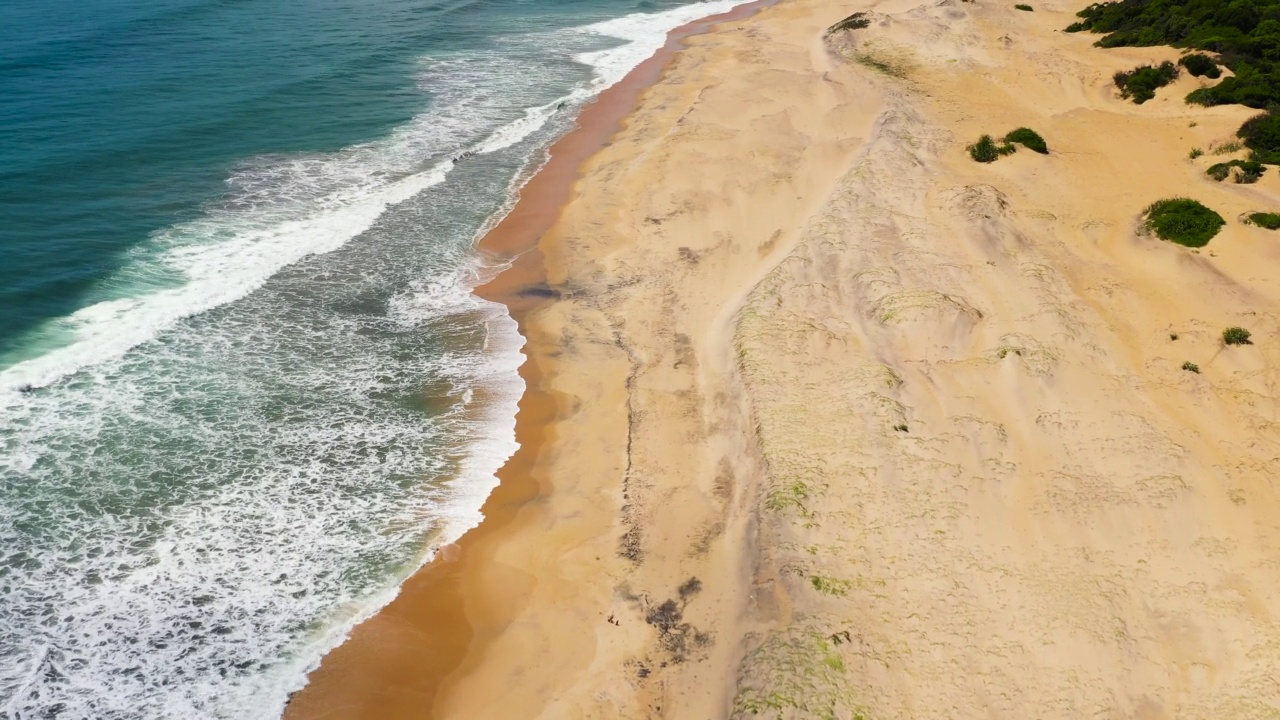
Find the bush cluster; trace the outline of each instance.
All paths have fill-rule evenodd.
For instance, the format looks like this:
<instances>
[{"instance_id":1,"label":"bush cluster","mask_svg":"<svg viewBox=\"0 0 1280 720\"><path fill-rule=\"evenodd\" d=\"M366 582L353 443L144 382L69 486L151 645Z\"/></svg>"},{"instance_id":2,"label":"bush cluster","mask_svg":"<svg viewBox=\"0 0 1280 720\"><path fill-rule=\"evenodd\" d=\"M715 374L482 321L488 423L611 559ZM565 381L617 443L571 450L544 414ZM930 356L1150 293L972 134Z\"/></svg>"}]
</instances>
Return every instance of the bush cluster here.
<instances>
[{"instance_id":1,"label":"bush cluster","mask_svg":"<svg viewBox=\"0 0 1280 720\"><path fill-rule=\"evenodd\" d=\"M1202 247L1208 243L1225 224L1225 220L1217 213L1195 200L1184 198L1175 198L1157 201L1145 209L1145 227L1164 240L1194 248Z\"/></svg>"},{"instance_id":2,"label":"bush cluster","mask_svg":"<svg viewBox=\"0 0 1280 720\"><path fill-rule=\"evenodd\" d=\"M1121 90L1122 97L1133 100L1134 104L1141 104L1155 97L1155 90L1169 84L1180 74L1176 64L1166 61L1157 66L1149 65L1140 66L1128 72L1117 72L1113 77L1114 84Z\"/></svg>"},{"instance_id":3,"label":"bush cluster","mask_svg":"<svg viewBox=\"0 0 1280 720\"><path fill-rule=\"evenodd\" d=\"M1280 0L1122 0L1118 2L1096 3L1079 12L1080 21L1068 27L1068 31L1088 31L1106 34L1096 44L1102 47L1167 45L1217 53L1221 64L1234 73L1215 86L1193 91L1186 100L1206 105L1239 104L1261 109L1280 102Z\"/></svg>"},{"instance_id":4,"label":"bush cluster","mask_svg":"<svg viewBox=\"0 0 1280 720\"><path fill-rule=\"evenodd\" d=\"M973 160L984 163L994 162L1000 157L1016 152L1016 145L1020 144L1035 152L1042 154L1048 154L1048 147L1043 137L1030 128L1021 127L1006 134L998 144L990 135L984 135L975 143L966 147Z\"/></svg>"},{"instance_id":5,"label":"bush cluster","mask_svg":"<svg viewBox=\"0 0 1280 720\"><path fill-rule=\"evenodd\" d=\"M1034 11L1034 8L1032 6L1025 4L1016 4L1015 9L1022 11Z\"/></svg>"},{"instance_id":6,"label":"bush cluster","mask_svg":"<svg viewBox=\"0 0 1280 720\"><path fill-rule=\"evenodd\" d=\"M1206 77L1212 79L1216 79L1221 77L1221 71L1216 62L1207 55L1200 53L1192 53L1182 57L1178 62L1194 77Z\"/></svg>"},{"instance_id":7,"label":"bush cluster","mask_svg":"<svg viewBox=\"0 0 1280 720\"><path fill-rule=\"evenodd\" d=\"M1000 157L1015 152L1016 148L1008 142L997 144L990 135L983 135L977 142L967 147L968 152L973 160L983 163L993 162Z\"/></svg>"},{"instance_id":8,"label":"bush cluster","mask_svg":"<svg viewBox=\"0 0 1280 720\"><path fill-rule=\"evenodd\" d=\"M1249 222L1257 226L1270 230L1276 230L1280 229L1280 213L1260 212L1254 212L1247 216Z\"/></svg>"},{"instance_id":9,"label":"bush cluster","mask_svg":"<svg viewBox=\"0 0 1280 720\"><path fill-rule=\"evenodd\" d=\"M1220 182L1224 180L1230 175L1237 184L1249 184L1257 182L1267 168L1261 163L1250 160L1233 160L1228 162L1211 165L1205 172L1215 180Z\"/></svg>"}]
</instances>

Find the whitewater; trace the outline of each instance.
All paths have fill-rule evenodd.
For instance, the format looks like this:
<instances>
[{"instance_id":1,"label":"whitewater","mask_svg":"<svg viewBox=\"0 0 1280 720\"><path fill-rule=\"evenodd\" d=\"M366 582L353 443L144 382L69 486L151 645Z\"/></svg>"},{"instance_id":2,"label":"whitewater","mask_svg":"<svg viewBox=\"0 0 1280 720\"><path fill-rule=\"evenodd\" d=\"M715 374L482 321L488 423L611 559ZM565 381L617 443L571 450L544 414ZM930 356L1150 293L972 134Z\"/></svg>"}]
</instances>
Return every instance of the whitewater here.
<instances>
[{"instance_id":1,"label":"whitewater","mask_svg":"<svg viewBox=\"0 0 1280 720\"><path fill-rule=\"evenodd\" d=\"M513 451L522 340L504 309L469 292L501 269L475 253L475 242L501 215L579 108L661 47L670 28L732 8L738 0L718 0L572 27L503 38L503 53L488 50L423 57L418 80L436 94L431 108L379 139L328 152L247 157L227 176L225 193L194 218L163 228L132 249L120 270L94 288L89 304L30 331L27 341L0 363L0 718L276 718L308 672L354 625L393 599L398 583L480 520L479 508L496 483L495 472ZM530 61L579 73L528 80Z\"/></svg>"}]
</instances>

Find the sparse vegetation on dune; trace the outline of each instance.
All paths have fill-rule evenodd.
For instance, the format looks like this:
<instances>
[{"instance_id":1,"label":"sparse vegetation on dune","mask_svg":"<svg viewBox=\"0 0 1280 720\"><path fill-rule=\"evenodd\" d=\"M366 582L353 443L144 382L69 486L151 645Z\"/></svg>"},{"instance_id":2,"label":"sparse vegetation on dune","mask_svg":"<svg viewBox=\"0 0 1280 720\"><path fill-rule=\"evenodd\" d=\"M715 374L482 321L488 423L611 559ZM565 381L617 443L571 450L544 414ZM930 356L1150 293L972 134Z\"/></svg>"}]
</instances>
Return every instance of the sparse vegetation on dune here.
<instances>
[{"instance_id":1,"label":"sparse vegetation on dune","mask_svg":"<svg viewBox=\"0 0 1280 720\"><path fill-rule=\"evenodd\" d=\"M1245 345L1252 344L1250 331L1241 327L1233 326L1224 330L1222 337L1225 345Z\"/></svg>"},{"instance_id":2,"label":"sparse vegetation on dune","mask_svg":"<svg viewBox=\"0 0 1280 720\"><path fill-rule=\"evenodd\" d=\"M1030 128L1021 127L1007 134L1004 138L1006 143L1015 143L1020 144L1035 152L1042 154L1048 154L1048 148L1044 138Z\"/></svg>"},{"instance_id":3,"label":"sparse vegetation on dune","mask_svg":"<svg viewBox=\"0 0 1280 720\"><path fill-rule=\"evenodd\" d=\"M1276 230L1280 229L1280 213L1262 212L1253 212L1246 217L1249 223L1268 230Z\"/></svg>"},{"instance_id":4,"label":"sparse vegetation on dune","mask_svg":"<svg viewBox=\"0 0 1280 720\"><path fill-rule=\"evenodd\" d=\"M1197 364L1189 361L1182 363L1181 370L1187 371L1198 374L1200 373L1200 369Z\"/></svg>"},{"instance_id":5,"label":"sparse vegetation on dune","mask_svg":"<svg viewBox=\"0 0 1280 720\"><path fill-rule=\"evenodd\" d=\"M1225 224L1225 220L1216 212L1195 200L1184 198L1175 198L1157 201L1145 209L1145 227L1161 239L1188 247L1196 248L1205 246Z\"/></svg>"},{"instance_id":6,"label":"sparse vegetation on dune","mask_svg":"<svg viewBox=\"0 0 1280 720\"><path fill-rule=\"evenodd\" d=\"M1027 4L1016 4L1014 8L1021 11L1025 11L1029 12L1034 11L1033 7Z\"/></svg>"},{"instance_id":7,"label":"sparse vegetation on dune","mask_svg":"<svg viewBox=\"0 0 1280 720\"><path fill-rule=\"evenodd\" d=\"M1229 176L1238 184L1249 184L1257 182L1265 172L1266 168L1262 163L1250 160L1231 160L1233 161L1211 165L1205 173L1215 180L1221 182Z\"/></svg>"},{"instance_id":8,"label":"sparse vegetation on dune","mask_svg":"<svg viewBox=\"0 0 1280 720\"><path fill-rule=\"evenodd\" d=\"M968 152L973 160L983 163L993 162L1000 157L1015 152L1016 148L1007 142L998 144L994 140L990 135L982 135L977 142L967 147Z\"/></svg>"},{"instance_id":9,"label":"sparse vegetation on dune","mask_svg":"<svg viewBox=\"0 0 1280 720\"><path fill-rule=\"evenodd\" d=\"M869 26L870 20L866 12L856 12L844 19L832 25L825 33L829 35L838 31L864 29Z\"/></svg>"},{"instance_id":10,"label":"sparse vegetation on dune","mask_svg":"<svg viewBox=\"0 0 1280 720\"><path fill-rule=\"evenodd\" d=\"M1011 154L1017 151L1016 145L1020 144L1035 152L1042 154L1048 154L1047 143L1039 134L1029 128L1022 127L1008 133L998 143L992 136L984 134L978 141L966 148L973 160L983 163L993 162L1002 156Z\"/></svg>"},{"instance_id":11,"label":"sparse vegetation on dune","mask_svg":"<svg viewBox=\"0 0 1280 720\"><path fill-rule=\"evenodd\" d=\"M1179 73L1177 66L1168 60L1158 65L1145 65L1126 72L1117 72L1113 77L1113 82L1120 90L1123 98L1132 99L1135 104L1142 104L1154 98L1156 89L1169 84L1175 80Z\"/></svg>"}]
</instances>

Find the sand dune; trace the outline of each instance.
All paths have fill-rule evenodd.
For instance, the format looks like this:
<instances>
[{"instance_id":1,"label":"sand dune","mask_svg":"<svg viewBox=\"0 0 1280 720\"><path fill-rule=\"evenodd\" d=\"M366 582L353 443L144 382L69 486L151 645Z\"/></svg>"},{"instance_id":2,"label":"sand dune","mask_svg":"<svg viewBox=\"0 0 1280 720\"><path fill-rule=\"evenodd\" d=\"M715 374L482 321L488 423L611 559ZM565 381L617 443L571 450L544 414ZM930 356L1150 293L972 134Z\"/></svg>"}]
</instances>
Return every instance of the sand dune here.
<instances>
[{"instance_id":1,"label":"sand dune","mask_svg":"<svg viewBox=\"0 0 1280 720\"><path fill-rule=\"evenodd\" d=\"M540 242L550 286L559 295L525 317L528 350L558 411L534 470L548 489L520 510L522 522L493 536L493 569L470 592L466 606L476 633L465 663L444 682L433 716L455 718L1130 718L1280 717L1280 435L1276 420L1280 236L1236 221L1243 212L1276 208L1280 183L1273 170L1258 185L1214 184L1202 172L1249 111L1185 107L1180 98L1199 81L1186 77L1141 107L1121 100L1109 82L1113 71L1177 55L1168 48L1096 50L1091 37L1060 33L1083 3L1047 3L1023 13L1004 3L787 1L690 41L612 143L587 162L562 217ZM1196 252L1140 233L1140 212L1155 199L1181 195L1199 198L1230 221L1208 246ZM989 165L969 160L966 144L1022 126L1039 130L1052 150L1046 157L1024 149ZM825 28L855 11L869 12L870 27L824 36ZM1255 345L1224 348L1219 335L1230 324L1251 329Z\"/></svg>"}]
</instances>

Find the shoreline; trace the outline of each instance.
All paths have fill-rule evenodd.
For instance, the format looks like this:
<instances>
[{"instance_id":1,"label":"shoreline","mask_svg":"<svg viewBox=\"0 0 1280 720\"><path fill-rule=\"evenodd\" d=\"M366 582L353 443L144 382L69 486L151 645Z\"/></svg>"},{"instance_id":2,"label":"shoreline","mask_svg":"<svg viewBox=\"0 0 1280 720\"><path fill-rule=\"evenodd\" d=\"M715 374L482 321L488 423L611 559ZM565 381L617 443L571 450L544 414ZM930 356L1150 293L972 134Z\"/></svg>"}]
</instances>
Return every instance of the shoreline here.
<instances>
[{"instance_id":1,"label":"shoreline","mask_svg":"<svg viewBox=\"0 0 1280 720\"><path fill-rule=\"evenodd\" d=\"M477 573L489 562L522 510L553 491L539 466L539 454L555 439L554 426L561 411L555 392L545 387L549 371L545 358L554 347L538 348L529 323L530 316L557 294L547 286L547 268L538 240L554 223L570 199L584 163L622 130L644 92L658 81L687 38L714 30L716 25L746 18L780 0L755 0L674 28L658 51L583 106L572 128L548 148L547 160L519 190L512 210L479 240L476 250L512 264L486 283L472 290L479 298L504 304L525 340L519 374L526 384L515 418L516 451L497 473L499 483L481 507L482 521L455 542L442 547L435 557L401 584L396 599L354 628L342 643L328 652L308 676L307 684L292 695L282 716L290 720L356 718L437 717L438 701L469 657L481 653L486 643L475 634L476 627L486 625L491 639L511 619L492 608L470 608Z\"/></svg>"}]
</instances>

